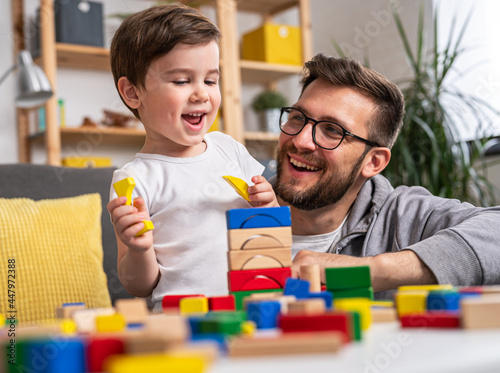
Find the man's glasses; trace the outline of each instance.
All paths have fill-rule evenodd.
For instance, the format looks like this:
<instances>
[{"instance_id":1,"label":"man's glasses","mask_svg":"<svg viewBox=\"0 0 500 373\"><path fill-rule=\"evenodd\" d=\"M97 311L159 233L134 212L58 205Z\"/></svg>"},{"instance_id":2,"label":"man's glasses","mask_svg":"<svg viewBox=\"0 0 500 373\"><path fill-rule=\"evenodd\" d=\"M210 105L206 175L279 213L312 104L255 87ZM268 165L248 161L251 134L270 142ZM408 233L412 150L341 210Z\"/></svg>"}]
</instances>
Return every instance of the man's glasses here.
<instances>
[{"instance_id":1,"label":"man's glasses","mask_svg":"<svg viewBox=\"0 0 500 373\"><path fill-rule=\"evenodd\" d=\"M349 132L337 123L329 121L318 121L305 115L303 112L298 109L290 107L281 108L280 123L280 130L287 135L294 136L300 133L308 122L313 122L312 135L314 143L321 148L328 150L332 150L338 147L342 142L346 135L361 141L372 147L381 147L381 145L362 138Z\"/></svg>"}]
</instances>

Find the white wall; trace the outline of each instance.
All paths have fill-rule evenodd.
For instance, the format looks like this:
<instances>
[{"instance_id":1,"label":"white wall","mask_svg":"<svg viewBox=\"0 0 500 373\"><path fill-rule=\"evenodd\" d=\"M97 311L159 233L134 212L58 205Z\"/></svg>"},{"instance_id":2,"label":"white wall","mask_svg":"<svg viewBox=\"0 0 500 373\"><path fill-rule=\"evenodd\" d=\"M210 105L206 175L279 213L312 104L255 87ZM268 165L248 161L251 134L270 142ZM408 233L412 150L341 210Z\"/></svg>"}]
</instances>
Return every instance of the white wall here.
<instances>
[{"instance_id":1,"label":"white wall","mask_svg":"<svg viewBox=\"0 0 500 373\"><path fill-rule=\"evenodd\" d=\"M364 55L369 57L370 66L396 81L409 74L401 43L389 10L391 2L399 9L411 40L415 40L417 17L420 1L416 0L311 0L311 6L314 52L336 55L330 39L334 38L356 59L363 60ZM65 99L66 107L66 120L69 126L79 126L86 115L96 121L102 120L102 109L126 110L119 100L110 73L68 69L59 69L57 77L58 96ZM13 78L11 75L0 87L0 111L3 119L0 123L0 163L17 162L17 141L13 95ZM0 70L6 70L13 62L12 49L12 32L10 0L5 0L0 3L0 45L2 49L0 56ZM139 10L151 3L143 0L108 0L104 2L105 14L132 12ZM255 115L249 107L251 99L262 87L253 85L245 85L243 99L245 120L249 129L255 129L257 121ZM119 166L132 157L136 149L125 148L121 150L106 148L90 149L93 155L112 155L115 164ZM257 27L261 21L259 16L248 14L241 14L238 19L239 31L245 32ZM297 80L293 78L280 84L280 88L287 93L291 104L295 101L299 92ZM298 17L296 11L291 10L278 17L275 21L298 24ZM105 17L106 40L107 44L118 24L118 20ZM27 13L33 15L39 0L24 0ZM469 4L473 0L439 0L444 3ZM44 162L44 153L40 150L35 152L35 162ZM428 18L432 12L431 0L425 0ZM450 12L443 12L443 16L450 16ZM476 3L486 2L489 0L480 0Z\"/></svg>"}]
</instances>

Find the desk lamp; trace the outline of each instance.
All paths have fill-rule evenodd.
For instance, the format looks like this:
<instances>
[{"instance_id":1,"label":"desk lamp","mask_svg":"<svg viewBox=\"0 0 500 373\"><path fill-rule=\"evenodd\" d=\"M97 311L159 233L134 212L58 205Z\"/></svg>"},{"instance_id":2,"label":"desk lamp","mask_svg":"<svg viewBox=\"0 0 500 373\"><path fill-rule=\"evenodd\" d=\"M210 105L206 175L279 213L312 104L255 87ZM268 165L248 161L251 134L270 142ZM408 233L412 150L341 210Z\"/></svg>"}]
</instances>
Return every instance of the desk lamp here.
<instances>
[{"instance_id":1,"label":"desk lamp","mask_svg":"<svg viewBox=\"0 0 500 373\"><path fill-rule=\"evenodd\" d=\"M34 64L30 52L26 50L24 50L19 53L17 64L8 69L6 73L0 78L0 85L4 81L11 72L18 69L16 83L16 95L15 99L17 108L30 108L42 105L54 94L47 77L44 73L41 68Z\"/></svg>"}]
</instances>

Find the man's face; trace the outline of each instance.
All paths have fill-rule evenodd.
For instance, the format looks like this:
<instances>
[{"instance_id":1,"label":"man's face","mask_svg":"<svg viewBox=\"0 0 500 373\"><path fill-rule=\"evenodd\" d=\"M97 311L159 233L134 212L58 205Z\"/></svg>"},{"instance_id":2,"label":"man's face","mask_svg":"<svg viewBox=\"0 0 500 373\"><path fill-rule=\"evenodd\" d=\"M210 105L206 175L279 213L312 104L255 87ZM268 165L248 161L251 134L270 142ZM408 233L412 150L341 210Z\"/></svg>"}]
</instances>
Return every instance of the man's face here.
<instances>
[{"instance_id":1,"label":"man's face","mask_svg":"<svg viewBox=\"0 0 500 373\"><path fill-rule=\"evenodd\" d=\"M341 144L335 150L327 150L320 148L312 141L312 123L308 123L298 135L292 136L281 133L277 158L278 163L276 187L276 194L286 202L299 209L306 210L313 210L333 204L339 201L352 190L353 184L358 180L366 152L364 143L349 136L345 137ZM368 138L368 123L375 111L375 106L372 100L349 88L341 87L335 87L323 80L315 80L307 87L298 101L294 106L302 111L308 116L317 120L326 120L338 123L348 131L363 138Z\"/></svg>"}]
</instances>

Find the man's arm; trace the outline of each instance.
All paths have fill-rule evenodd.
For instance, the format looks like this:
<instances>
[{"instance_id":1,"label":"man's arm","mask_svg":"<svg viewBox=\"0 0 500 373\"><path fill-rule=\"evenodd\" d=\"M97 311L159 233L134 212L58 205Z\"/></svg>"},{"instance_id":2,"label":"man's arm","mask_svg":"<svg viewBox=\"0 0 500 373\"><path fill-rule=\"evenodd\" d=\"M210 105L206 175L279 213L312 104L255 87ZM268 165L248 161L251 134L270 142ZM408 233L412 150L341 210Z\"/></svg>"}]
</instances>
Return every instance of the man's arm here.
<instances>
[{"instance_id":1,"label":"man's arm","mask_svg":"<svg viewBox=\"0 0 500 373\"><path fill-rule=\"evenodd\" d=\"M292 267L292 277L298 277L301 265L312 264L319 264L321 269L321 281L325 284L325 268L332 267L361 266L369 265L372 282L372 286L375 292L396 289L400 286L409 285L437 284L437 281L434 275L430 270L419 258L413 251L407 250L391 253L385 253L370 257L356 257L345 255L326 253L319 253L306 250L302 250L296 254L293 260Z\"/></svg>"}]
</instances>

